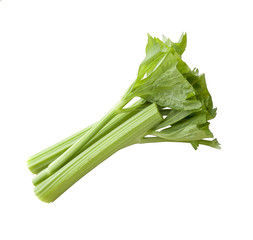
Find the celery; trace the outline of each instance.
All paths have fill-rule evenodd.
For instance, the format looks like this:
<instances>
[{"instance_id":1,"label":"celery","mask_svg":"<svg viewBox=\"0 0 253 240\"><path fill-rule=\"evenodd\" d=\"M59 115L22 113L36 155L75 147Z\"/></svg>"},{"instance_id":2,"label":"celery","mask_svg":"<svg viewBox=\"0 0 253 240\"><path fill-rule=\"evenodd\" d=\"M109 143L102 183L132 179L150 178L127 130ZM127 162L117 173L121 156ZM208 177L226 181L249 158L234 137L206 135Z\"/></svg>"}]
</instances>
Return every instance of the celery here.
<instances>
[{"instance_id":1,"label":"celery","mask_svg":"<svg viewBox=\"0 0 253 240\"><path fill-rule=\"evenodd\" d=\"M57 198L72 185L91 170L107 158L117 151L131 144L138 143L148 130L160 123L163 119L157 108L156 104L152 104L135 115L122 124L105 136L89 147L59 170L35 187L35 192L39 199L46 202L52 202Z\"/></svg>"},{"instance_id":2,"label":"celery","mask_svg":"<svg viewBox=\"0 0 253 240\"><path fill-rule=\"evenodd\" d=\"M47 167L52 162L64 153L68 149L88 131L91 129L92 125L80 131L61 141L30 157L27 162L29 168L31 172L37 174ZM118 126L133 115L135 113L139 111L146 105L144 100L139 100L130 106L132 111L128 111L120 113L116 116L103 128L101 130L94 138L89 141L86 147L89 146L102 137ZM85 147L82 147L81 151L85 149Z\"/></svg>"},{"instance_id":3,"label":"celery","mask_svg":"<svg viewBox=\"0 0 253 240\"><path fill-rule=\"evenodd\" d=\"M205 74L199 74L197 69L191 70L182 59L182 55L186 47L186 34L183 34L177 44L165 37L161 40L148 35L148 43L146 49L146 56L139 67L137 77L120 100L101 120L58 143L44 150L28 159L28 167L32 172L37 174L33 180L36 194L42 201L49 202L53 201L83 176L111 155L123 148L138 143L173 142L190 143L196 150L200 144L215 148L221 148L217 139L212 139L213 135L209 128L210 120L216 116L216 110L213 106L212 98L207 88ZM129 107L125 106L136 97L140 97L139 101Z\"/></svg>"},{"instance_id":4,"label":"celery","mask_svg":"<svg viewBox=\"0 0 253 240\"><path fill-rule=\"evenodd\" d=\"M47 166L57 158L63 153L79 139L83 134L89 130L92 126L90 126L80 131L61 141L42 151L30 157L27 162L28 166L28 167L32 173L36 174L47 167Z\"/></svg>"}]
</instances>

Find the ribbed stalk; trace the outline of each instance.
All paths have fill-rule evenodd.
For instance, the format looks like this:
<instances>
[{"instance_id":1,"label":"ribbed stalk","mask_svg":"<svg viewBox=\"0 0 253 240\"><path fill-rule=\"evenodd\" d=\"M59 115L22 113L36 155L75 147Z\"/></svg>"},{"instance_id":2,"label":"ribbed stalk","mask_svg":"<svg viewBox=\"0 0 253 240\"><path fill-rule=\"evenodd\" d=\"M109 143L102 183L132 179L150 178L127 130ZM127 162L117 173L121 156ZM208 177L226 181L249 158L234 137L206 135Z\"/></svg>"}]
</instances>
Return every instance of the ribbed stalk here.
<instances>
[{"instance_id":1,"label":"ribbed stalk","mask_svg":"<svg viewBox=\"0 0 253 240\"><path fill-rule=\"evenodd\" d=\"M27 162L29 170L33 173L36 174L43 170L44 169L52 162L68 149L70 147L82 136L92 127L92 125L80 131L61 141L49 147L30 157L29 157Z\"/></svg>"},{"instance_id":2,"label":"ribbed stalk","mask_svg":"<svg viewBox=\"0 0 253 240\"><path fill-rule=\"evenodd\" d=\"M52 162L60 156L67 150L90 130L93 125L88 127L57 143L50 147L45 149L38 153L30 157L27 162L29 168L31 172L37 174L47 167ZM115 128L139 111L143 107L147 104L145 100L139 100L131 105L132 111L127 111L123 113L120 113L116 116L103 127L93 138L89 139L89 141L80 151L80 152L89 146Z\"/></svg>"},{"instance_id":3,"label":"ribbed stalk","mask_svg":"<svg viewBox=\"0 0 253 240\"><path fill-rule=\"evenodd\" d=\"M165 139L158 137L145 137L141 139L140 140L138 143L150 143L165 142L171 142L173 141L169 141Z\"/></svg>"},{"instance_id":4,"label":"ribbed stalk","mask_svg":"<svg viewBox=\"0 0 253 240\"><path fill-rule=\"evenodd\" d=\"M35 193L42 201L51 202L58 198L59 196L77 181L95 167L114 153L123 148L139 141L146 134L148 130L160 123L163 119L155 104L152 104L135 115L122 124L92 145L57 171L35 187Z\"/></svg>"}]
</instances>

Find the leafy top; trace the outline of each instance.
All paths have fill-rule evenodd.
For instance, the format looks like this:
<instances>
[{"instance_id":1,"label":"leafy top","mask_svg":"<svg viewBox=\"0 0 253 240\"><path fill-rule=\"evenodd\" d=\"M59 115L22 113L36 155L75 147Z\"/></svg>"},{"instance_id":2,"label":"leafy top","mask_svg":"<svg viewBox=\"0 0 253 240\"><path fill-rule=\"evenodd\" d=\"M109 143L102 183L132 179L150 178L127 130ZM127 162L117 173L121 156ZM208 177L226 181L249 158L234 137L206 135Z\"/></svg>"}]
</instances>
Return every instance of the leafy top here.
<instances>
[{"instance_id":1,"label":"leafy top","mask_svg":"<svg viewBox=\"0 0 253 240\"><path fill-rule=\"evenodd\" d=\"M197 69L191 70L187 64L181 59L187 44L187 34L182 34L178 42L174 43L170 39L163 36L162 40L151 37L148 33L148 42L146 48L146 55L139 67L137 77L126 93L123 98L129 100L135 97L140 97L149 102L156 103L162 111L165 108L169 108L163 122L158 125L154 130L150 131L150 134L167 141L172 141L189 142L196 150L199 144L207 145L212 147L219 148L219 144L217 140L204 140L207 138L212 138L213 135L209 129L209 124L208 120L213 119L216 115L216 108L213 108L213 104L211 96L207 88L206 82L204 73L200 75Z\"/></svg>"}]
</instances>

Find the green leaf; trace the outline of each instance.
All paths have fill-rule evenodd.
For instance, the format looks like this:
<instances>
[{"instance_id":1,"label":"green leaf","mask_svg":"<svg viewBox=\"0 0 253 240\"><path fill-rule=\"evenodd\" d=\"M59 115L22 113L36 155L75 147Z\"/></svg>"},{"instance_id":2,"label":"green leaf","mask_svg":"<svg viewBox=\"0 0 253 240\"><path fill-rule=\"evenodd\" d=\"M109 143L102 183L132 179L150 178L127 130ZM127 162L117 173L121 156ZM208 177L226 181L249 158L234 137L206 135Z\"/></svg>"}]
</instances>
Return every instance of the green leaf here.
<instances>
[{"instance_id":1,"label":"green leaf","mask_svg":"<svg viewBox=\"0 0 253 240\"><path fill-rule=\"evenodd\" d=\"M195 150L197 150L198 146L201 145L205 145L213 148L220 149L221 149L220 144L216 138L212 140L200 140L192 142L191 143Z\"/></svg>"},{"instance_id":2,"label":"green leaf","mask_svg":"<svg viewBox=\"0 0 253 240\"><path fill-rule=\"evenodd\" d=\"M206 113L203 111L198 111L200 112L196 112L187 117L184 118L184 119L173 124L172 125L172 126L183 127L184 127L191 124L195 124L199 125L204 124L207 122Z\"/></svg>"},{"instance_id":3,"label":"green leaf","mask_svg":"<svg viewBox=\"0 0 253 240\"><path fill-rule=\"evenodd\" d=\"M173 109L182 110L196 110L201 108L201 104L198 100L194 99L195 92L193 87L191 85L182 74L178 71L177 66L177 60L172 53L167 53L162 61L156 69L148 76L140 81L137 81L132 91L128 97L131 98L136 97L140 97L150 102L155 103L163 107L169 107Z\"/></svg>"},{"instance_id":4,"label":"green leaf","mask_svg":"<svg viewBox=\"0 0 253 240\"><path fill-rule=\"evenodd\" d=\"M178 122L191 114L197 110L180 110L170 109L168 114L162 123L157 126L156 129L158 129L163 128Z\"/></svg>"},{"instance_id":5,"label":"green leaf","mask_svg":"<svg viewBox=\"0 0 253 240\"><path fill-rule=\"evenodd\" d=\"M155 136L163 138L170 141L179 141L184 142L200 140L204 138L211 138L214 136L213 135L209 129L208 126L208 124L205 124L201 126L199 126L195 124L191 124L186 127L182 128L171 127L171 128L164 130L163 130L160 132L153 133Z\"/></svg>"},{"instance_id":6,"label":"green leaf","mask_svg":"<svg viewBox=\"0 0 253 240\"><path fill-rule=\"evenodd\" d=\"M165 37L164 35L163 37L163 42L169 47L173 48L180 56L184 53L187 43L187 37L186 33L183 33L180 38L178 42L177 43L173 43L170 39Z\"/></svg>"},{"instance_id":7,"label":"green leaf","mask_svg":"<svg viewBox=\"0 0 253 240\"><path fill-rule=\"evenodd\" d=\"M146 56L142 62L139 67L137 78L137 80L141 80L144 76L144 75L153 71L161 60L169 50L164 44L161 44L161 42L157 41L148 34L148 42L146 48Z\"/></svg>"},{"instance_id":8,"label":"green leaf","mask_svg":"<svg viewBox=\"0 0 253 240\"><path fill-rule=\"evenodd\" d=\"M206 114L204 113L200 113L193 116L185 119L181 122L174 125L159 132L155 131L152 131L151 134L155 136L163 138L170 141L178 141L187 142L192 141L201 140L204 138L211 138L214 136L213 135L209 129L209 124L206 119Z\"/></svg>"},{"instance_id":9,"label":"green leaf","mask_svg":"<svg viewBox=\"0 0 253 240\"><path fill-rule=\"evenodd\" d=\"M180 38L178 42L179 43L174 44L177 46L177 52L181 55L183 54L186 48L187 44L187 34L185 33L183 33Z\"/></svg>"},{"instance_id":10,"label":"green leaf","mask_svg":"<svg viewBox=\"0 0 253 240\"><path fill-rule=\"evenodd\" d=\"M152 134L158 137L171 141L175 141L186 142L200 140L204 138L211 138L214 136L213 135L209 129L208 126L208 124L206 124L199 126L195 124L191 124L186 127L179 128L175 127L171 127L165 130L163 130L160 132L152 132Z\"/></svg>"},{"instance_id":11,"label":"green leaf","mask_svg":"<svg viewBox=\"0 0 253 240\"><path fill-rule=\"evenodd\" d=\"M187 42L187 36L184 32L177 43L172 42L170 39L163 36L163 41L162 41L158 38L154 38L148 34L148 42L146 48L146 55L139 67L137 78L139 81L143 78L145 74L149 75L159 64L159 62L164 58L165 54L170 52L173 53L176 51L179 55L182 55L185 50Z\"/></svg>"},{"instance_id":12,"label":"green leaf","mask_svg":"<svg viewBox=\"0 0 253 240\"><path fill-rule=\"evenodd\" d=\"M191 70L185 62L178 56L177 57L178 62L177 67L178 69L181 73L193 87L194 88L196 93L196 97L202 104L202 109L205 109L207 113L207 118L209 119L213 119L216 115L216 108L213 108L213 105L212 98L207 88L205 76L204 74L199 75L199 73L198 69L195 69Z\"/></svg>"}]
</instances>

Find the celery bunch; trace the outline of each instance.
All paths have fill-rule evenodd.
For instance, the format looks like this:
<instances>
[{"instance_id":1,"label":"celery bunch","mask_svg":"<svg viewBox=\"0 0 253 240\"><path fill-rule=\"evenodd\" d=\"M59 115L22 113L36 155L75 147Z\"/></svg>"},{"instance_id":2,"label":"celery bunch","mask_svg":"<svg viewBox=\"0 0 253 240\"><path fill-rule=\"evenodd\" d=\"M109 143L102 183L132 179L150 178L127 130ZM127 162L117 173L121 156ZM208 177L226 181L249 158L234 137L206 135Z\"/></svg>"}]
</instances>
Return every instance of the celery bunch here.
<instances>
[{"instance_id":1,"label":"celery bunch","mask_svg":"<svg viewBox=\"0 0 253 240\"><path fill-rule=\"evenodd\" d=\"M27 167L36 175L33 180L35 188L35 193L41 201L52 202L72 185L87 173L107 158L119 150L136 143L173 142L179 142L190 143L196 150L200 144L216 148L220 148L218 141L214 139L209 127L209 121L216 116L216 110L213 106L211 95L208 91L204 74L200 75L197 69L191 70L181 57L186 47L187 37L184 33L176 44L164 36L162 40L148 36L148 42L146 48L146 56L139 67L137 77L120 100L101 120L90 126L29 158ZM136 97L141 98L129 107L124 107Z\"/></svg>"}]
</instances>

